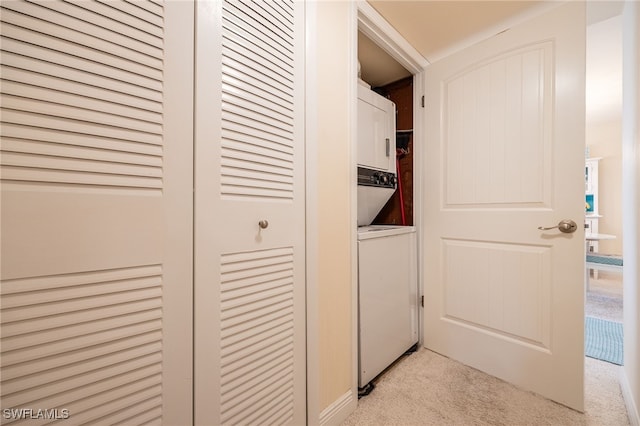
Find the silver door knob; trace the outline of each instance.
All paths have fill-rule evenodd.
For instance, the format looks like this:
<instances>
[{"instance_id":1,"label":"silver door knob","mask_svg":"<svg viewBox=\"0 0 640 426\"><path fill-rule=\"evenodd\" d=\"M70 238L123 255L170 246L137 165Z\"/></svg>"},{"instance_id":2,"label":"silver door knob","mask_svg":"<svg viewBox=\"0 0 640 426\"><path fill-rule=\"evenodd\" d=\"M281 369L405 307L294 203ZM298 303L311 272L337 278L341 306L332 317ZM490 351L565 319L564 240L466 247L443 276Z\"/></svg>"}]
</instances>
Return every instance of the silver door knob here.
<instances>
[{"instance_id":1,"label":"silver door knob","mask_svg":"<svg viewBox=\"0 0 640 426\"><path fill-rule=\"evenodd\" d=\"M565 233L571 233L575 232L577 228L577 224L572 220L563 220L558 223L558 225L551 227L538 227L539 230L549 230L557 228L562 232Z\"/></svg>"},{"instance_id":2,"label":"silver door knob","mask_svg":"<svg viewBox=\"0 0 640 426\"><path fill-rule=\"evenodd\" d=\"M265 229L267 228L269 224L267 220L260 220L258 223L258 224L261 229Z\"/></svg>"}]
</instances>

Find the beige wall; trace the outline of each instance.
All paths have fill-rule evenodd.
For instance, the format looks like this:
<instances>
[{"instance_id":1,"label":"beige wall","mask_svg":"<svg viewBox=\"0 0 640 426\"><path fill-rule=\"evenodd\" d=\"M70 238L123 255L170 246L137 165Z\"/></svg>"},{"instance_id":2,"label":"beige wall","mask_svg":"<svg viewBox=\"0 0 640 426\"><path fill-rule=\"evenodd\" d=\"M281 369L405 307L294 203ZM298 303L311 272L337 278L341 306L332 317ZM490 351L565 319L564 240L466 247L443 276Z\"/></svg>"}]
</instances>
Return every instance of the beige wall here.
<instances>
[{"instance_id":1,"label":"beige wall","mask_svg":"<svg viewBox=\"0 0 640 426\"><path fill-rule=\"evenodd\" d=\"M592 24L587 27L586 74L586 144L590 152L590 157L601 157L599 164L599 213L603 216L599 221L599 232L616 236L616 240L604 240L599 242L599 251L606 253L621 254L623 241L622 224L622 201L621 197L622 185L622 16L615 16Z\"/></svg>"},{"instance_id":2,"label":"beige wall","mask_svg":"<svg viewBox=\"0 0 640 426\"><path fill-rule=\"evenodd\" d=\"M319 407L321 411L351 390L352 368L352 323L351 216L350 184L351 180L350 147L349 74L351 70L348 41L351 37L351 3L342 1L318 1L317 6L317 130L317 166L318 192L317 196L318 246L317 282L319 335L318 349L319 369Z\"/></svg>"},{"instance_id":3,"label":"beige wall","mask_svg":"<svg viewBox=\"0 0 640 426\"><path fill-rule=\"evenodd\" d=\"M599 162L599 180L598 184L599 196L599 213L603 216L599 221L599 232L616 236L616 240L603 240L599 242L599 251L605 253L622 254L622 243L623 239L622 224L622 201L621 197L622 185L622 115L618 119L610 120L606 122L595 122L587 120L586 133L586 142L590 152L590 157L603 157Z\"/></svg>"}]
</instances>

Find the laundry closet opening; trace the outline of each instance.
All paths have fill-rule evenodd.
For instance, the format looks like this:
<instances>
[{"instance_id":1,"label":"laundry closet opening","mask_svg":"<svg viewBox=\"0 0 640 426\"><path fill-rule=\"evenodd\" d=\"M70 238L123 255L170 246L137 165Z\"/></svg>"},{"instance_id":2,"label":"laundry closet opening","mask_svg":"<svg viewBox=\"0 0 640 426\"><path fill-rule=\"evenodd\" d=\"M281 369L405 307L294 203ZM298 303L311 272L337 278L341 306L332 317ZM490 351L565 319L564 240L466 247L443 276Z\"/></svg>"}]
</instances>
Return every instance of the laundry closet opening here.
<instances>
[{"instance_id":1,"label":"laundry closet opening","mask_svg":"<svg viewBox=\"0 0 640 426\"><path fill-rule=\"evenodd\" d=\"M374 388L376 379L391 365L406 353L416 351L419 341L419 308L417 238L414 222L414 177L413 138L414 79L412 74L359 30L358 36L357 163L358 186L357 190L358 298L358 385L360 397L368 395Z\"/></svg>"},{"instance_id":2,"label":"laundry closet opening","mask_svg":"<svg viewBox=\"0 0 640 426\"><path fill-rule=\"evenodd\" d=\"M358 45L359 79L369 85L371 90L392 101L395 105L395 134L396 166L397 185L393 194L376 215L371 223L373 225L399 225L410 226L414 225L414 152L413 148L414 140L413 133L414 99L413 75L380 47L360 31L358 31Z\"/></svg>"}]
</instances>

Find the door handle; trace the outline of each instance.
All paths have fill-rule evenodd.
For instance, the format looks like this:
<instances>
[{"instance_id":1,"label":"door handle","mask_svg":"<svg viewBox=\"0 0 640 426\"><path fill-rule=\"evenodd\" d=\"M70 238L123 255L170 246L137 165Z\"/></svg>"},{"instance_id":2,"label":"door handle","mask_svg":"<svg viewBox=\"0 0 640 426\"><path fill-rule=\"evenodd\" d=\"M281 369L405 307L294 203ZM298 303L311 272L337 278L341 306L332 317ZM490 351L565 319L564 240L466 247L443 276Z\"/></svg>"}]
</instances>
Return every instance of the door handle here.
<instances>
[{"instance_id":1,"label":"door handle","mask_svg":"<svg viewBox=\"0 0 640 426\"><path fill-rule=\"evenodd\" d=\"M390 139L388 138L385 139L386 147L386 156L389 157L390 155Z\"/></svg>"},{"instance_id":2,"label":"door handle","mask_svg":"<svg viewBox=\"0 0 640 426\"><path fill-rule=\"evenodd\" d=\"M558 224L558 225L551 227L538 227L539 230L549 230L557 228L562 232L565 233L571 233L575 232L577 228L577 224L572 220L561 220Z\"/></svg>"}]
</instances>

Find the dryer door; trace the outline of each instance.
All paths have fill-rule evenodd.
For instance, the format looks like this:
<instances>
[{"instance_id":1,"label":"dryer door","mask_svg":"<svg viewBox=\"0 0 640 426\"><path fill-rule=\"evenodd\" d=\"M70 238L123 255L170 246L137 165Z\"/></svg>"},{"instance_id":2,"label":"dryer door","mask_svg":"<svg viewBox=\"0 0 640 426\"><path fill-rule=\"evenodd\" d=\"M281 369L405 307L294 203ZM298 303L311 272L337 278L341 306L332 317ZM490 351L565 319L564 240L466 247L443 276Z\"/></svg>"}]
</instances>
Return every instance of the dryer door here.
<instances>
[{"instance_id":1,"label":"dryer door","mask_svg":"<svg viewBox=\"0 0 640 426\"><path fill-rule=\"evenodd\" d=\"M384 171L395 172L395 105L389 100L361 85L358 88L358 165Z\"/></svg>"}]
</instances>

